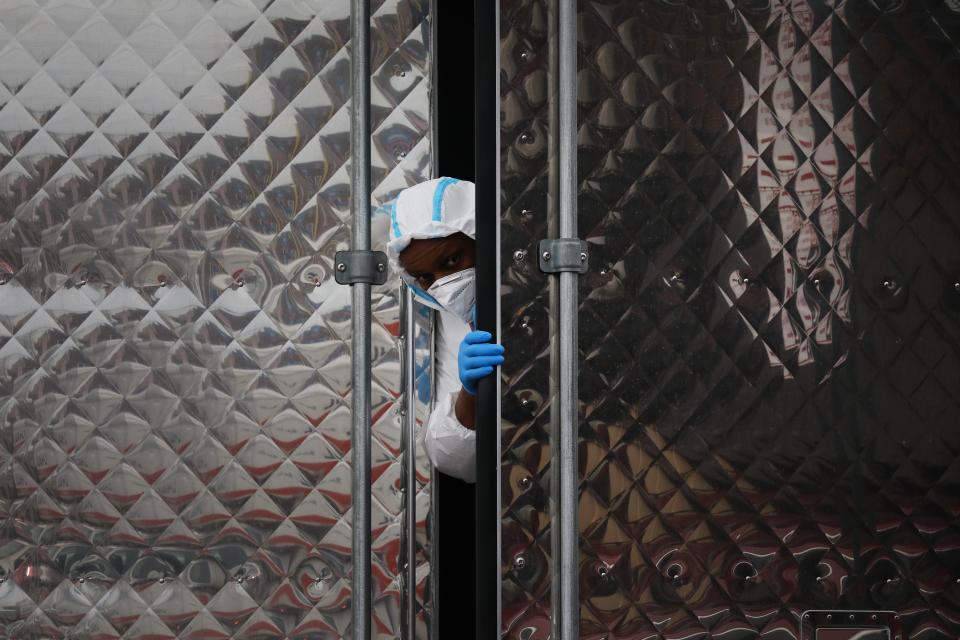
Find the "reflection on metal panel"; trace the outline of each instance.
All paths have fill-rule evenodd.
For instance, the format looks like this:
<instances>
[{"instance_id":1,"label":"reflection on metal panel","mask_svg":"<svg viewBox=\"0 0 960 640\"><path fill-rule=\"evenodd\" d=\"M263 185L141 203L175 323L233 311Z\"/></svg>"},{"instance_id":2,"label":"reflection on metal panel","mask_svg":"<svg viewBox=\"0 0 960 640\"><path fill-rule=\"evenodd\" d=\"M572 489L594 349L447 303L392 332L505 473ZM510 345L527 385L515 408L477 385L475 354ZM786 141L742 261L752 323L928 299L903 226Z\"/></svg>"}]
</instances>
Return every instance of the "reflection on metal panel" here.
<instances>
[{"instance_id":1,"label":"reflection on metal panel","mask_svg":"<svg viewBox=\"0 0 960 640\"><path fill-rule=\"evenodd\" d=\"M332 256L349 243L349 4L346 0L133 2L128 0L52 2L25 0L0 6L0 399L0 636L22 638L101 637L349 637L350 457L349 289L332 282ZM372 19L372 178L375 205L409 184L430 177L428 3L417 0L377 2ZM374 635L389 639L398 634L400 504L399 423L393 409L399 391L397 282L373 290L373 505ZM422 473L418 528L426 534L427 473ZM417 578L426 581L428 553L422 554Z\"/></svg>"},{"instance_id":2,"label":"reflection on metal panel","mask_svg":"<svg viewBox=\"0 0 960 640\"><path fill-rule=\"evenodd\" d=\"M843 628L823 628L817 630L815 640L890 640L890 636L888 630L884 629L865 629Z\"/></svg>"},{"instance_id":3,"label":"reflection on metal panel","mask_svg":"<svg viewBox=\"0 0 960 640\"><path fill-rule=\"evenodd\" d=\"M726 634L797 638L803 609L888 609L902 612L904 637L954 638L960 635L960 558L957 554L960 468L960 257L960 119L960 7L950 2L809 1L675 2L581 2L579 26L579 231L591 244L591 271L582 281L580 314L581 634L586 637L716 637ZM545 4L517 1L504 10L503 51L504 342L512 356L504 370L504 628L509 637L545 638L549 628L549 369L548 292L531 256L537 238L545 236L548 179Z\"/></svg>"}]
</instances>

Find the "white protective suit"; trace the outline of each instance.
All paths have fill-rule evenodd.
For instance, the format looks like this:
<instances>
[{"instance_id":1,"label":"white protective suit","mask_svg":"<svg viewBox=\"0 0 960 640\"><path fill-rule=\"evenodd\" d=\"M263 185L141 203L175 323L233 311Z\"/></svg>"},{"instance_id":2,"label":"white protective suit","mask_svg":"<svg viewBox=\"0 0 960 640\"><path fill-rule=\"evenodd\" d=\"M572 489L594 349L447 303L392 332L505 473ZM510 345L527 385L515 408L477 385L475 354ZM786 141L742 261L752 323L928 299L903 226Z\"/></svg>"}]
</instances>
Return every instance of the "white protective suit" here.
<instances>
[{"instance_id":1,"label":"white protective suit","mask_svg":"<svg viewBox=\"0 0 960 640\"><path fill-rule=\"evenodd\" d=\"M460 423L455 414L455 401L462 387L459 379L458 362L459 345L470 329L462 319L442 308L437 302L418 287L400 265L399 255L413 239L443 238L459 232L475 239L474 183L450 178L438 178L404 189L392 205L388 205L390 216L390 239L385 249L392 266L414 291L419 301L437 310L435 366L435 407L428 419L422 441L429 458L435 467L442 472L469 482L475 482L476 453L475 432Z\"/></svg>"}]
</instances>

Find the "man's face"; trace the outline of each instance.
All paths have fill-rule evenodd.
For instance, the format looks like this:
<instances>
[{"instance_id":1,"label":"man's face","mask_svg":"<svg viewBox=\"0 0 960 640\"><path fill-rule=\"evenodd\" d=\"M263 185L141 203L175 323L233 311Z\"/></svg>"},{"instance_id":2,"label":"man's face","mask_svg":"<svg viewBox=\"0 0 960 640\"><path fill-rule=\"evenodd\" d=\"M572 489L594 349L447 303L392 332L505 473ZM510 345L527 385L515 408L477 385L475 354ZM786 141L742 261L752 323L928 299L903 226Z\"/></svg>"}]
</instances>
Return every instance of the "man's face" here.
<instances>
[{"instance_id":1,"label":"man's face","mask_svg":"<svg viewBox=\"0 0 960 640\"><path fill-rule=\"evenodd\" d=\"M415 280L417 285L425 291L436 281L450 274L475 266L475 241L462 233L457 233L444 238L426 239L415 239L399 256L399 261L404 270Z\"/></svg>"}]
</instances>

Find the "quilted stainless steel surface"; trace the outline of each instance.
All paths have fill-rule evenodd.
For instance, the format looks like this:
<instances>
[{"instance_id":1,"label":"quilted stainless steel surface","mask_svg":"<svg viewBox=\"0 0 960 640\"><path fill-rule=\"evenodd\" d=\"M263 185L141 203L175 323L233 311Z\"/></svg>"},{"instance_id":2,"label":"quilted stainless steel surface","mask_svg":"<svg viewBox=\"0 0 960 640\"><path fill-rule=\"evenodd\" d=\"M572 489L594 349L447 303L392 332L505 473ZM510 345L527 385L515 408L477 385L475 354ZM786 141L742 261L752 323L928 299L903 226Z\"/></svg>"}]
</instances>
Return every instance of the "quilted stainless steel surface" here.
<instances>
[{"instance_id":1,"label":"quilted stainless steel surface","mask_svg":"<svg viewBox=\"0 0 960 640\"><path fill-rule=\"evenodd\" d=\"M798 638L804 609L896 610L901 614L904 638L960 638L960 139L960 4L947 1L845 0L652 0L621 2L603 0L579 3L579 232L591 245L591 272L582 278L580 316L580 550L581 636L585 638ZM518 0L504 3L502 29L503 340L506 348L503 449L503 629L509 638L545 639L550 630L550 295L533 253L550 220L548 136L551 130L546 2Z\"/></svg>"},{"instance_id":2,"label":"quilted stainless steel surface","mask_svg":"<svg viewBox=\"0 0 960 640\"><path fill-rule=\"evenodd\" d=\"M350 456L349 289L333 283L332 256L349 244L349 2L345 0L11 0L0 3L0 385L0 638L349 638ZM420 0L396 0L372 3L372 179L375 206L408 185L430 177L429 4ZM373 525L374 635L397 638L400 621L400 518L398 307L397 281L373 290ZM421 460L418 530L421 534L417 594L427 601L429 472ZM421 605L418 637L427 637L427 608Z\"/></svg>"}]
</instances>

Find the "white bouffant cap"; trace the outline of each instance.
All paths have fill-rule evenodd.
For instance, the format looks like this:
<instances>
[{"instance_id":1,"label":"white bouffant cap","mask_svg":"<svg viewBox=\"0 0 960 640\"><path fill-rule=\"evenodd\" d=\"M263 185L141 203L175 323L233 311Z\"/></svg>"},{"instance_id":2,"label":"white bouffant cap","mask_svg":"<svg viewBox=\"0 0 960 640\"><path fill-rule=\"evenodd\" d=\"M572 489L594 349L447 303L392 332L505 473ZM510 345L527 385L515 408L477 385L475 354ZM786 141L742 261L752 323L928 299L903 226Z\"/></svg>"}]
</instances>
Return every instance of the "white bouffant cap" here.
<instances>
[{"instance_id":1,"label":"white bouffant cap","mask_svg":"<svg viewBox=\"0 0 960 640\"><path fill-rule=\"evenodd\" d=\"M444 177L417 184L403 190L387 208L390 215L390 232L386 252L392 267L397 273L404 274L399 262L399 255L415 239L429 239L446 237L460 232L475 240L475 188L472 182Z\"/></svg>"}]
</instances>

